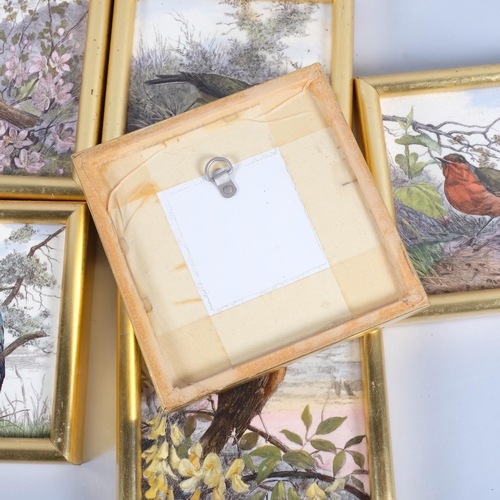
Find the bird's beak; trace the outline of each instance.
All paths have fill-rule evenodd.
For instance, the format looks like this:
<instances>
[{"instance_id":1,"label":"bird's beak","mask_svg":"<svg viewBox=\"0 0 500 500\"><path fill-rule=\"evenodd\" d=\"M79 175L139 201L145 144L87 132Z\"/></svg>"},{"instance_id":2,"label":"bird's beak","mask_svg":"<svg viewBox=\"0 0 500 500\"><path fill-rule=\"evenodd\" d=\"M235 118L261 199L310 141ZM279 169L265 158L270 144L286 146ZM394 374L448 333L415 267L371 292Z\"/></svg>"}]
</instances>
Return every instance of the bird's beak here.
<instances>
[{"instance_id":1,"label":"bird's beak","mask_svg":"<svg viewBox=\"0 0 500 500\"><path fill-rule=\"evenodd\" d=\"M442 162L446 163L450 163L449 161L443 158L439 158L439 156L437 159Z\"/></svg>"}]
</instances>

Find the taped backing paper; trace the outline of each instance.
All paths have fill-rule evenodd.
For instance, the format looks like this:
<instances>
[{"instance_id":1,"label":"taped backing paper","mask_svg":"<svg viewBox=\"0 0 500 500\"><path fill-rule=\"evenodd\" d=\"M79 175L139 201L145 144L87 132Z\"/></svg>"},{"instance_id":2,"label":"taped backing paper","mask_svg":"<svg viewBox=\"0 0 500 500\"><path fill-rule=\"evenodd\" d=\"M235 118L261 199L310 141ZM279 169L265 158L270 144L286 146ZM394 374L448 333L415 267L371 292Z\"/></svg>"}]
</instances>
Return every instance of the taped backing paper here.
<instances>
[{"instance_id":1,"label":"taped backing paper","mask_svg":"<svg viewBox=\"0 0 500 500\"><path fill-rule=\"evenodd\" d=\"M262 103L239 112L122 158L112 158L99 174L108 191L107 210L156 339L158 350L175 373L174 386L183 387L287 346L294 350L294 344L315 334L391 303L398 298L400 291L377 228L368 210L358 185L334 133L317 109L318 104L307 88L283 91ZM289 281L281 287L275 275L271 284L259 282L252 290L240 290L230 298L224 295L209 314L195 276L162 206L164 190L173 193L185 183L198 183L208 160L221 154L236 164L278 150L285 166L275 167L278 178L296 189L294 207L305 219L300 226L309 236L307 245L315 248L315 257L301 270L291 265L287 269ZM236 170L234 180L239 190L234 199L223 199L213 184L205 181L206 195L225 204L245 194L246 180L238 178L249 166ZM188 211L194 217L208 217L200 198ZM237 281L223 276L219 282L225 286ZM235 226L234 230L244 234L245 228ZM294 281L304 270L309 273ZM295 212L288 221L295 221Z\"/></svg>"},{"instance_id":2,"label":"taped backing paper","mask_svg":"<svg viewBox=\"0 0 500 500\"><path fill-rule=\"evenodd\" d=\"M279 147L236 164L231 177L238 187L236 195L231 198L223 198L215 185L207 180L204 176L158 193L159 198L195 283L210 316L282 287L330 267L329 263L282 157Z\"/></svg>"}]
</instances>

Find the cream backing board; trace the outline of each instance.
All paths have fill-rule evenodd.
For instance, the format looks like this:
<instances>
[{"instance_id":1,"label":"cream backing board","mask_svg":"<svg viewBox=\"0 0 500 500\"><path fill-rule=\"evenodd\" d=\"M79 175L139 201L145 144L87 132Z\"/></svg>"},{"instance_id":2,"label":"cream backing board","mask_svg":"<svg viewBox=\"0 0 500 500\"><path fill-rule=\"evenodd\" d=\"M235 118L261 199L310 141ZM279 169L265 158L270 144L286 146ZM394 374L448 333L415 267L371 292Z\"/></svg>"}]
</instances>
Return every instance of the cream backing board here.
<instances>
[{"instance_id":1,"label":"cream backing board","mask_svg":"<svg viewBox=\"0 0 500 500\"><path fill-rule=\"evenodd\" d=\"M240 187L230 199L221 196L218 187L204 176L158 193L164 211L206 309L211 316L330 267L323 250L278 147L234 165L230 177Z\"/></svg>"},{"instance_id":2,"label":"cream backing board","mask_svg":"<svg viewBox=\"0 0 500 500\"><path fill-rule=\"evenodd\" d=\"M427 299L413 271L350 131L345 122L319 65L304 69L139 131L75 156L74 161L145 358L163 405L167 408L180 406L193 399L246 379L426 305ZM236 163L278 147L331 267L213 315L209 315L156 194L200 177L208 160L221 154Z\"/></svg>"}]
</instances>

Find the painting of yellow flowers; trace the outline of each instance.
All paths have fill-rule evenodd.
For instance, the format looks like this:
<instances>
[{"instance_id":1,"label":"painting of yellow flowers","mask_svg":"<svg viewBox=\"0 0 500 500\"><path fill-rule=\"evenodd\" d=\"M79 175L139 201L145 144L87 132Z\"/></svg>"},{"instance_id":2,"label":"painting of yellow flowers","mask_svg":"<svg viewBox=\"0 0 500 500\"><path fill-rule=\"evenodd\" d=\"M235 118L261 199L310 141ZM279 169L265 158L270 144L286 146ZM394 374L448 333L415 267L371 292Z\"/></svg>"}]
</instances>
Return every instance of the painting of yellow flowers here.
<instances>
[{"instance_id":1,"label":"painting of yellow flowers","mask_svg":"<svg viewBox=\"0 0 500 500\"><path fill-rule=\"evenodd\" d=\"M215 500L231 499L274 500L283 499L334 500L369 499L369 473L367 469L364 411L358 341L346 342L238 386L210 396L176 412L166 414L159 407L155 392L145 373L143 378L142 401L142 490L144 499L192 499L211 498Z\"/></svg>"}]
</instances>

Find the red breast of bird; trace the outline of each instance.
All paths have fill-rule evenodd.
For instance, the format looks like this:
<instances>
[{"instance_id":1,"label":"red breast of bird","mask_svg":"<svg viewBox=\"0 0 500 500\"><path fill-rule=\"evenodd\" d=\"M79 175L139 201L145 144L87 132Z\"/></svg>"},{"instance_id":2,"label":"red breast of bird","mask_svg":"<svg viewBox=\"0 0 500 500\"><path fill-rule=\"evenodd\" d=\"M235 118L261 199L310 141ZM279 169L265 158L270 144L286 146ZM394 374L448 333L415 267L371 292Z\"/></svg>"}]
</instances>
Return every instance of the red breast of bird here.
<instances>
[{"instance_id":1,"label":"red breast of bird","mask_svg":"<svg viewBox=\"0 0 500 500\"><path fill-rule=\"evenodd\" d=\"M457 162L443 162L443 173L445 177L444 188L445 195L450 204L457 210L465 214L478 215L484 215L493 217L500 216L500 198L486 189L486 188L468 167L466 164Z\"/></svg>"}]
</instances>

